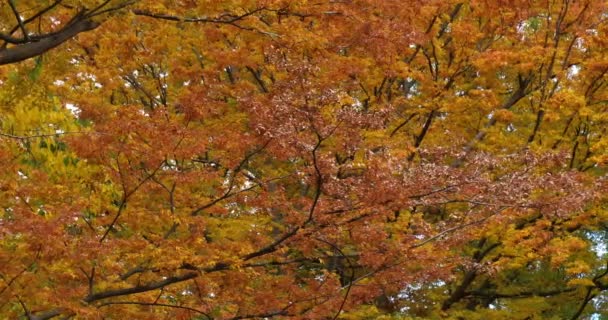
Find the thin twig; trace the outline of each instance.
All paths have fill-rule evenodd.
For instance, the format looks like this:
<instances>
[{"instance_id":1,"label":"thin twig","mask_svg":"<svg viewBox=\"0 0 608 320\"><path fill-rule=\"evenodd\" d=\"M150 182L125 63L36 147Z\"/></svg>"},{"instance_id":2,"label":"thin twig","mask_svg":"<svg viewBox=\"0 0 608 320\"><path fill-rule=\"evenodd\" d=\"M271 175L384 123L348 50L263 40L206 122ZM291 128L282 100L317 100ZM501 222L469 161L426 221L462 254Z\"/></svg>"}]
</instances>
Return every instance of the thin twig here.
<instances>
[{"instance_id":1,"label":"thin twig","mask_svg":"<svg viewBox=\"0 0 608 320\"><path fill-rule=\"evenodd\" d=\"M470 226L480 224L486 221L490 218L494 216L508 208L509 207L503 207L489 215L483 218L467 223L450 228L445 230L434 236L417 243L410 246L411 249L420 247L428 243L443 237L448 234L452 233L452 232L460 230Z\"/></svg>"}]
</instances>

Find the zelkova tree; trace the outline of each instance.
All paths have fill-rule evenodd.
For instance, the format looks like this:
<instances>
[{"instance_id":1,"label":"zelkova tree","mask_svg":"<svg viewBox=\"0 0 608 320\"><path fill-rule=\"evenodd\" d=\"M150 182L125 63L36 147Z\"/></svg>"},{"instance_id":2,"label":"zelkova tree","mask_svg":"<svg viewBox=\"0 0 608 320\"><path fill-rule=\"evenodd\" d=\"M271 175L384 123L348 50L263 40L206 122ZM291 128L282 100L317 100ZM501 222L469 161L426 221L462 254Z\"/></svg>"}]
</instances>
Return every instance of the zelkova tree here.
<instances>
[{"instance_id":1,"label":"zelkova tree","mask_svg":"<svg viewBox=\"0 0 608 320\"><path fill-rule=\"evenodd\" d=\"M0 78L0 318L49 319L573 319L604 315L608 296L608 270L606 257L608 132L608 1L398 1L394 0L310 1L5 1L1 6Z\"/></svg>"}]
</instances>

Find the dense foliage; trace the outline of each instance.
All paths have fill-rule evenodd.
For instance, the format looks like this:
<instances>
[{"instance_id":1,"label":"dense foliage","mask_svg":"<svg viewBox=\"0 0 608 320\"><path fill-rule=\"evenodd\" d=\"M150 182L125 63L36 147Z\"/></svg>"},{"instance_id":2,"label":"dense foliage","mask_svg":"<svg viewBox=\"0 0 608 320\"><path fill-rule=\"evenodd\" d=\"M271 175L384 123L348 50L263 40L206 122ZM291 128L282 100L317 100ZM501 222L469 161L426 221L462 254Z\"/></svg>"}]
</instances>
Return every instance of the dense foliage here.
<instances>
[{"instance_id":1,"label":"dense foliage","mask_svg":"<svg viewBox=\"0 0 608 320\"><path fill-rule=\"evenodd\" d=\"M6 0L0 4L0 282L0 316L7 319L264 319L577 319L608 316L608 272L606 250L608 219L608 5L606 0L467 0L206 1L180 0Z\"/></svg>"}]
</instances>

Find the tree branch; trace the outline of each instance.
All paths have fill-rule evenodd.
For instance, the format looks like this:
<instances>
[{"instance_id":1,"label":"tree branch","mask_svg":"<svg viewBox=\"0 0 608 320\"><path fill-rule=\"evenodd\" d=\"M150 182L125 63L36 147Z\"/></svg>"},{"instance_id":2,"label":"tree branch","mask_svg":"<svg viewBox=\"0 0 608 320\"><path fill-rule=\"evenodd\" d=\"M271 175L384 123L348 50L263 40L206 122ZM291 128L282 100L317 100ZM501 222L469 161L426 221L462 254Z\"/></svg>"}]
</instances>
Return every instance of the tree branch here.
<instances>
[{"instance_id":1,"label":"tree branch","mask_svg":"<svg viewBox=\"0 0 608 320\"><path fill-rule=\"evenodd\" d=\"M266 8L262 7L257 9L253 10L241 15L235 16L230 16L226 19L221 17L219 18L197 17L187 18L171 15L159 13L152 13L151 11L138 9L132 10L133 14L140 16L144 16L152 18L157 19L180 22L203 23L209 23L228 24L236 26L242 29L242 27L234 23L254 14L261 11L266 10Z\"/></svg>"},{"instance_id":2,"label":"tree branch","mask_svg":"<svg viewBox=\"0 0 608 320\"><path fill-rule=\"evenodd\" d=\"M106 302L102 303L97 307L101 307L115 305L132 305L149 306L162 307L180 309L191 311L200 314L204 316L208 319L214 319L210 315L200 310L193 308L185 306L167 304L155 302L153 303L142 302L132 301L115 301L111 302Z\"/></svg>"},{"instance_id":3,"label":"tree branch","mask_svg":"<svg viewBox=\"0 0 608 320\"><path fill-rule=\"evenodd\" d=\"M497 298L512 298L510 299L524 298L536 296L539 297L548 297L570 292L575 291L577 288L567 288L563 289L559 289L546 291L534 291L514 293L512 294L493 292L489 292L475 291L467 292L467 295L481 297L487 297L496 299Z\"/></svg>"},{"instance_id":4,"label":"tree branch","mask_svg":"<svg viewBox=\"0 0 608 320\"><path fill-rule=\"evenodd\" d=\"M104 241L117 222L119 218L124 210L127 202L130 196L134 194L134 193L157 173L163 166L164 162L161 162L158 166L153 172L149 174L143 179L130 191L124 190L123 198L121 199L120 206L118 210L116 215L99 241L100 243Z\"/></svg>"},{"instance_id":5,"label":"tree branch","mask_svg":"<svg viewBox=\"0 0 608 320\"><path fill-rule=\"evenodd\" d=\"M410 248L417 248L443 237L444 236L451 233L465 228L469 226L480 224L482 223L506 209L508 207L503 207L487 216L477 220L460 225L455 226L447 229L443 231L436 235L410 246Z\"/></svg>"},{"instance_id":6,"label":"tree branch","mask_svg":"<svg viewBox=\"0 0 608 320\"><path fill-rule=\"evenodd\" d=\"M109 290L88 295L82 300L86 302L90 303L95 301L113 297L121 296L150 291L162 288L168 285L185 281L198 277L200 273L194 272L189 272L180 276L176 276L168 277L164 280L122 289Z\"/></svg>"},{"instance_id":7,"label":"tree branch","mask_svg":"<svg viewBox=\"0 0 608 320\"><path fill-rule=\"evenodd\" d=\"M23 36L25 40L29 40L29 36L27 30L26 30L22 19L15 5L13 0L9 0L8 2L11 9L13 13L14 14L18 24L18 26L21 30L23 34Z\"/></svg>"},{"instance_id":8,"label":"tree branch","mask_svg":"<svg viewBox=\"0 0 608 320\"><path fill-rule=\"evenodd\" d=\"M42 39L36 42L29 42L12 47L0 50L0 65L13 63L25 60L42 54L62 44L80 33L92 30L98 27L100 23L86 19L78 21L67 26L60 31L50 36L42 38Z\"/></svg>"},{"instance_id":9,"label":"tree branch","mask_svg":"<svg viewBox=\"0 0 608 320\"><path fill-rule=\"evenodd\" d=\"M277 250L279 245L296 234L301 227L297 226L272 243L254 252L247 254L241 258L245 261L270 253L271 253Z\"/></svg>"}]
</instances>

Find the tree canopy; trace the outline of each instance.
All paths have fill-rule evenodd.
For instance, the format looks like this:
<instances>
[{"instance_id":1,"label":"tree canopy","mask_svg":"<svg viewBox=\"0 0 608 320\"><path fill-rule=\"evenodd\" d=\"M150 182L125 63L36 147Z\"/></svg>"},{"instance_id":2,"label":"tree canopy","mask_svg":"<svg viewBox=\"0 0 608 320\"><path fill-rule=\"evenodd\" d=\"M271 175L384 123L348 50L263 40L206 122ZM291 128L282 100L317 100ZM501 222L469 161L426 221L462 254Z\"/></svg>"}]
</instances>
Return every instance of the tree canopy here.
<instances>
[{"instance_id":1,"label":"tree canopy","mask_svg":"<svg viewBox=\"0 0 608 320\"><path fill-rule=\"evenodd\" d=\"M7 0L0 4L0 222L0 315L5 318L66 319L575 319L607 317L608 303L608 2L604 0L465 0L340 0L332 1L234 0L230 1L82 0Z\"/></svg>"}]
</instances>

